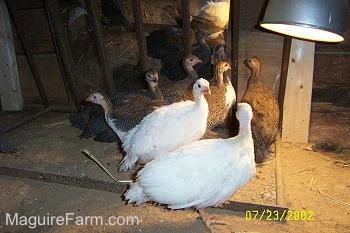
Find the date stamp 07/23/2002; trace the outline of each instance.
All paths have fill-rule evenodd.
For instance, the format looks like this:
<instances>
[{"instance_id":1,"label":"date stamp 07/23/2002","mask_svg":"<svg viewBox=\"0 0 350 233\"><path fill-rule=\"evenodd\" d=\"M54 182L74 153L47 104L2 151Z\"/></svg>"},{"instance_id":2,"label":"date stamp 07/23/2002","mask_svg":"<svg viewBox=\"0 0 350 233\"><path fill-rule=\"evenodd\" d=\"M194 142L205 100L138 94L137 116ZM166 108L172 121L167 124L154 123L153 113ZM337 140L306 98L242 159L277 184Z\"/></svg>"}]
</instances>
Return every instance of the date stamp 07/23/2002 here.
<instances>
[{"instance_id":1,"label":"date stamp 07/23/2002","mask_svg":"<svg viewBox=\"0 0 350 233\"><path fill-rule=\"evenodd\" d=\"M314 219L314 212L311 210L287 210L287 209L282 211L280 210L273 210L265 209L263 210L246 210L245 213L245 219L248 221L254 220L261 221L281 221L279 222L286 221L313 221Z\"/></svg>"}]
</instances>

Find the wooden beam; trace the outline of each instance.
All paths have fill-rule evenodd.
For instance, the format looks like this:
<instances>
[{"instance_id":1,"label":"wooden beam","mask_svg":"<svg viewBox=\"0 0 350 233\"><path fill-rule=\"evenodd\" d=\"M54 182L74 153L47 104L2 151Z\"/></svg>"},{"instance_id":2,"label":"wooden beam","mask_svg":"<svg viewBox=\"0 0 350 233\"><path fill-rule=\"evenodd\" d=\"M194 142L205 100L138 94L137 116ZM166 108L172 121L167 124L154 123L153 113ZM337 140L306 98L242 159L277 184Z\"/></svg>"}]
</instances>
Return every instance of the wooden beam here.
<instances>
[{"instance_id":1,"label":"wooden beam","mask_svg":"<svg viewBox=\"0 0 350 233\"><path fill-rule=\"evenodd\" d=\"M279 123L279 127L280 131L282 129L283 109L285 93L287 80L288 70L290 56L292 37L288 36L287 36L284 37L283 51L281 69L280 81L279 90L278 100L280 116Z\"/></svg>"},{"instance_id":2,"label":"wooden beam","mask_svg":"<svg viewBox=\"0 0 350 233\"><path fill-rule=\"evenodd\" d=\"M234 0L230 1L230 8L231 36L231 65L232 67L231 72L231 76L232 84L235 89L236 93L236 96L238 96L238 68L239 48L239 17L240 1L238 0Z\"/></svg>"},{"instance_id":3,"label":"wooden beam","mask_svg":"<svg viewBox=\"0 0 350 233\"><path fill-rule=\"evenodd\" d=\"M184 52L185 52L184 56L189 55L192 53L192 48L190 36L190 5L189 0L181 0L182 16L183 22L182 23L183 30L184 48Z\"/></svg>"},{"instance_id":4,"label":"wooden beam","mask_svg":"<svg viewBox=\"0 0 350 233\"><path fill-rule=\"evenodd\" d=\"M311 42L294 39L292 39L291 48L285 94L283 107L282 132L282 141L286 142L308 143L311 106L311 101L313 77L315 43Z\"/></svg>"},{"instance_id":5,"label":"wooden beam","mask_svg":"<svg viewBox=\"0 0 350 233\"><path fill-rule=\"evenodd\" d=\"M9 14L4 0L0 0L0 95L2 110L9 111L19 111L23 109L23 101L17 66L15 50Z\"/></svg>"},{"instance_id":6,"label":"wooden beam","mask_svg":"<svg viewBox=\"0 0 350 233\"><path fill-rule=\"evenodd\" d=\"M147 51L146 38L144 32L142 16L141 11L141 4L139 0L132 0L132 4L133 14L135 21L135 25L136 33L138 41L139 53L139 60L141 68L141 71L144 72L148 69L148 60Z\"/></svg>"},{"instance_id":7,"label":"wooden beam","mask_svg":"<svg viewBox=\"0 0 350 233\"><path fill-rule=\"evenodd\" d=\"M236 93L236 100L234 105L232 108L232 117L229 117L232 119L233 127L231 128L234 136L238 134L239 128L239 123L235 116L236 115L238 99L239 92L237 91L239 90L238 83L238 70L239 62L238 64L239 56L239 28L240 22L239 24L240 10L240 0L231 0L230 3L230 18L229 20L230 24L231 46L231 81L233 86ZM227 39L226 37L226 41L227 43Z\"/></svg>"}]
</instances>

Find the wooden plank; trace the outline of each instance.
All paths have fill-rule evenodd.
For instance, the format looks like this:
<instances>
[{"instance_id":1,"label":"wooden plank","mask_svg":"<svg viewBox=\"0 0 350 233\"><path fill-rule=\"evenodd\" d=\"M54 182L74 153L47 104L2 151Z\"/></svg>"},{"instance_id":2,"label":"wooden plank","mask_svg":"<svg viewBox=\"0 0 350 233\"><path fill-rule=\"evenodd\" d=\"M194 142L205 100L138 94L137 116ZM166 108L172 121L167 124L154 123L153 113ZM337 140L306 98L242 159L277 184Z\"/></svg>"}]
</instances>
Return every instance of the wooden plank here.
<instances>
[{"instance_id":1,"label":"wooden plank","mask_svg":"<svg viewBox=\"0 0 350 233\"><path fill-rule=\"evenodd\" d=\"M190 8L190 4L188 0L181 0L182 20L183 35L184 45L184 56L188 55L192 53L190 33Z\"/></svg>"},{"instance_id":2,"label":"wooden plank","mask_svg":"<svg viewBox=\"0 0 350 233\"><path fill-rule=\"evenodd\" d=\"M314 59L315 43L311 42L292 39L291 52L290 56L284 104L283 108L284 112L282 122L282 141L286 142L308 143L311 106L312 85L313 79Z\"/></svg>"},{"instance_id":3,"label":"wooden plank","mask_svg":"<svg viewBox=\"0 0 350 233\"><path fill-rule=\"evenodd\" d=\"M117 193L122 194L126 189L128 184L126 183L112 182L108 182L100 180L96 180L88 177L77 177L55 174L29 170L22 169L18 168L4 167L0 167L0 175L29 179L37 181L53 183L58 184L84 188L104 191Z\"/></svg>"},{"instance_id":4,"label":"wooden plank","mask_svg":"<svg viewBox=\"0 0 350 233\"><path fill-rule=\"evenodd\" d=\"M140 2L137 0L133 0L132 2L134 21L135 19L135 24L136 34L138 42L139 52L139 61L141 69L141 72L145 72L148 68L147 48L146 44L146 40L143 27L143 22L142 18Z\"/></svg>"},{"instance_id":5,"label":"wooden plank","mask_svg":"<svg viewBox=\"0 0 350 233\"><path fill-rule=\"evenodd\" d=\"M235 0L230 2L230 19L231 45L231 67L232 65L231 73L231 80L232 84L235 89L236 93L237 96L239 93L238 86L239 88L238 79L238 72L239 50L239 34L240 36L239 29L239 14L240 2L239 0ZM234 108L236 108L237 100Z\"/></svg>"},{"instance_id":6,"label":"wooden plank","mask_svg":"<svg viewBox=\"0 0 350 233\"><path fill-rule=\"evenodd\" d=\"M23 100L21 92L21 88L18 74L16 57L14 44L13 39L10 19L4 0L0 0L0 91L1 105L3 110L10 111L18 111L23 109Z\"/></svg>"}]
</instances>

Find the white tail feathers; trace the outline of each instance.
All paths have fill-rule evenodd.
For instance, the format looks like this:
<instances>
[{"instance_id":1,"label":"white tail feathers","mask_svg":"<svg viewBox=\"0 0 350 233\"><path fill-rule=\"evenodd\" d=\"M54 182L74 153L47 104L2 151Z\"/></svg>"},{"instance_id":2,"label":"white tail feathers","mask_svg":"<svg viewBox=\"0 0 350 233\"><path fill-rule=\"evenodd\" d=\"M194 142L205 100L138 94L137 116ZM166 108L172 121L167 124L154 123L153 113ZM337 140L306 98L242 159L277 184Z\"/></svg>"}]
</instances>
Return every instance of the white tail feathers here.
<instances>
[{"instance_id":1,"label":"white tail feathers","mask_svg":"<svg viewBox=\"0 0 350 233\"><path fill-rule=\"evenodd\" d=\"M134 165L137 162L138 158L137 160L136 156L130 156L126 155L119 164L118 167L118 171L120 172L124 172L130 170Z\"/></svg>"},{"instance_id":2,"label":"white tail feathers","mask_svg":"<svg viewBox=\"0 0 350 233\"><path fill-rule=\"evenodd\" d=\"M125 199L128 200L128 203L133 203L133 202L139 205L145 202L149 201L149 198L144 194L143 189L139 184L140 183L136 182L132 184L130 188L124 195Z\"/></svg>"}]
</instances>

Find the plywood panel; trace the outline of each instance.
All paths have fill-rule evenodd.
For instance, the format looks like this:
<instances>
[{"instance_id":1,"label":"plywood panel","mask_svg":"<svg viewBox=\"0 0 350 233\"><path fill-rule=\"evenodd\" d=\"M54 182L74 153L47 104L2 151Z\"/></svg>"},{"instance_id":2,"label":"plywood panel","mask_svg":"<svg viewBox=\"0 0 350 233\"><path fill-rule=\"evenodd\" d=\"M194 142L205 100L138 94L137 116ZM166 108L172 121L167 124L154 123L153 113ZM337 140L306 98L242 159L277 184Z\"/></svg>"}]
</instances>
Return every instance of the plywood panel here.
<instances>
[{"instance_id":1,"label":"plywood panel","mask_svg":"<svg viewBox=\"0 0 350 233\"><path fill-rule=\"evenodd\" d=\"M282 123L282 141L287 142L308 143L311 103L312 87L313 77L314 57L315 43L293 39L292 38L291 52L290 56L287 80L283 110L284 111Z\"/></svg>"}]
</instances>

